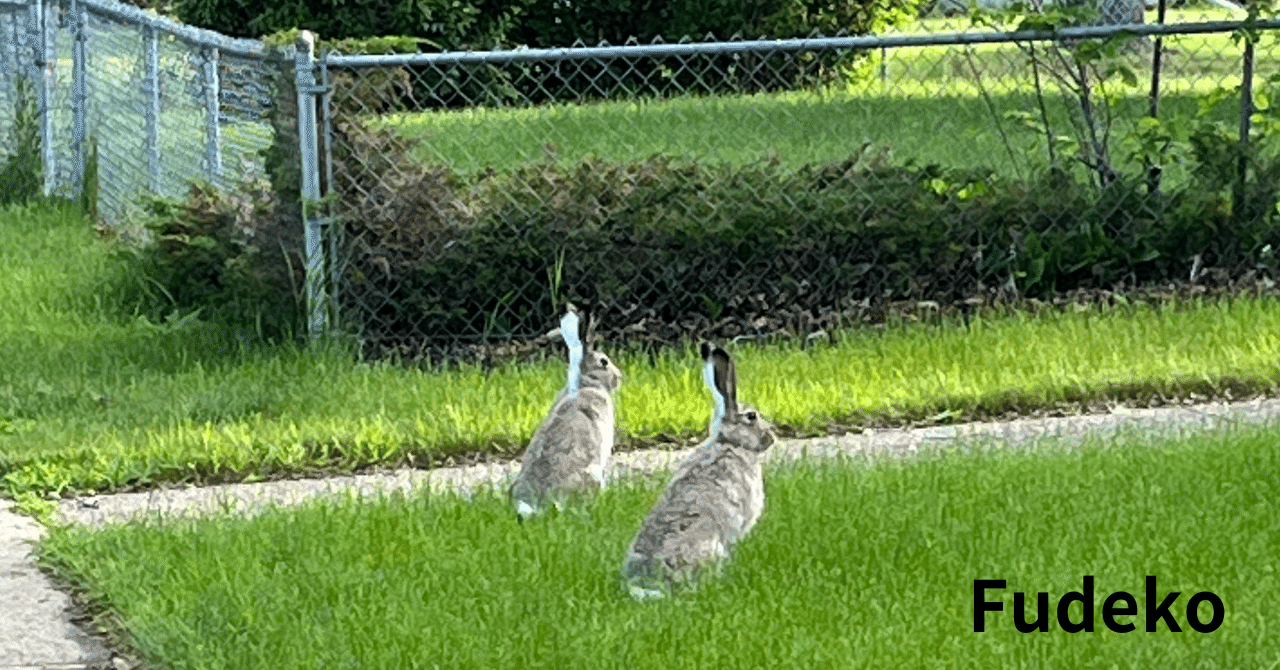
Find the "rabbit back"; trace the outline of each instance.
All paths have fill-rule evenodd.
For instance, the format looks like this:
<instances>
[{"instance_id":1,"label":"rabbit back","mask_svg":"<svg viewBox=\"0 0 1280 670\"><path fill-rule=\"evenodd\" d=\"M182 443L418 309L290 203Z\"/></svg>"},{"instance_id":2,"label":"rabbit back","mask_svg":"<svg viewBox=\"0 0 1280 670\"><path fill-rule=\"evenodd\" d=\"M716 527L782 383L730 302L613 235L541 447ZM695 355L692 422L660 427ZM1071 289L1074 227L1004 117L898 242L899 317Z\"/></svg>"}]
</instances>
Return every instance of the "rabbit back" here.
<instances>
[{"instance_id":1,"label":"rabbit back","mask_svg":"<svg viewBox=\"0 0 1280 670\"><path fill-rule=\"evenodd\" d=\"M604 484L606 470L615 439L614 405L610 393L604 389L589 387L561 397L535 433L527 448L519 474L511 489L511 496L522 516L538 511L550 496L560 498L563 494L594 491Z\"/></svg>"},{"instance_id":2,"label":"rabbit back","mask_svg":"<svg viewBox=\"0 0 1280 670\"><path fill-rule=\"evenodd\" d=\"M721 442L712 442L699 448L675 474L662 497L649 514L628 550L623 569L624 578L631 580L653 580L662 577L670 581L679 581L692 577L700 565L728 557L737 541L749 532L763 513L765 502L762 469L757 455Z\"/></svg>"}]
</instances>

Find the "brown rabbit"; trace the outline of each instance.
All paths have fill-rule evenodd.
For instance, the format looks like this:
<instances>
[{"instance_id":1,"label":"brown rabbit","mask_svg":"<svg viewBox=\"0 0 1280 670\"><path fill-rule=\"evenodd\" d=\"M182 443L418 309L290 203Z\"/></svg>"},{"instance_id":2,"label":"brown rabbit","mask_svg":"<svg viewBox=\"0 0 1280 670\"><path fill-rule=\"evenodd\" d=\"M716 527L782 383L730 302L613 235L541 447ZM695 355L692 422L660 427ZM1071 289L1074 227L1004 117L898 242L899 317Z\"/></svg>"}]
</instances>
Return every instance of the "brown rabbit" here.
<instances>
[{"instance_id":1,"label":"brown rabbit","mask_svg":"<svg viewBox=\"0 0 1280 670\"><path fill-rule=\"evenodd\" d=\"M765 506L761 458L775 440L771 425L751 406L737 404L735 367L728 353L708 343L701 344L704 379L716 399L710 426L710 436L682 463L628 548L622 571L634 598L662 597L661 587L693 579L701 566L728 558L735 544L753 528Z\"/></svg>"},{"instance_id":2,"label":"brown rabbit","mask_svg":"<svg viewBox=\"0 0 1280 670\"><path fill-rule=\"evenodd\" d=\"M623 375L607 356L595 350L591 343L594 332L594 320L588 311L582 319L570 305L561 321L560 332L569 349L569 366L566 385L559 393L549 413L531 439L523 457L522 467L509 492L520 521L541 511L549 500L558 506L571 494L593 492L603 485L615 440L615 418L612 394L620 385Z\"/></svg>"}]
</instances>

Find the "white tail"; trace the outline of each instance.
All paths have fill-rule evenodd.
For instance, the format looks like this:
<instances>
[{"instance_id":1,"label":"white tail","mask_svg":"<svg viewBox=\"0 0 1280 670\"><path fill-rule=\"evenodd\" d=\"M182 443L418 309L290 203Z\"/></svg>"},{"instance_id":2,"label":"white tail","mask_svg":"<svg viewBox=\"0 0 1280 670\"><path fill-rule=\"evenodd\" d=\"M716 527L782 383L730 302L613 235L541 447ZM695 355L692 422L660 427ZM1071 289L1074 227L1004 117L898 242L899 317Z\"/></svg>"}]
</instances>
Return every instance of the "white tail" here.
<instances>
[{"instance_id":1,"label":"white tail","mask_svg":"<svg viewBox=\"0 0 1280 670\"><path fill-rule=\"evenodd\" d=\"M516 506L516 510L519 517L526 519L536 514L536 509L528 503L524 501L519 501Z\"/></svg>"},{"instance_id":2,"label":"white tail","mask_svg":"<svg viewBox=\"0 0 1280 670\"><path fill-rule=\"evenodd\" d=\"M660 599L664 597L663 592L653 589L648 589L635 585L630 585L629 591L632 598L642 601L654 599Z\"/></svg>"}]
</instances>

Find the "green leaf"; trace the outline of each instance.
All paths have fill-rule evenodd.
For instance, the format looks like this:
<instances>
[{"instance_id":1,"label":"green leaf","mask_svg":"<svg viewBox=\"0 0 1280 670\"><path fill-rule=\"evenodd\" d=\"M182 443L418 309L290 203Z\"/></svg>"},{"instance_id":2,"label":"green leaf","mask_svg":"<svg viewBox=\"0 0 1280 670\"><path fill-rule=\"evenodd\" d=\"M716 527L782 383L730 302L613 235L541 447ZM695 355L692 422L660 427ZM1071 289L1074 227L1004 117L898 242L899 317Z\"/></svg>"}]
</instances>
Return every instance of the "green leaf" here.
<instances>
[{"instance_id":1,"label":"green leaf","mask_svg":"<svg viewBox=\"0 0 1280 670\"><path fill-rule=\"evenodd\" d=\"M1082 41L1077 47L1073 55L1075 62L1083 64L1091 63L1101 60L1103 55L1101 47L1097 41Z\"/></svg>"},{"instance_id":2,"label":"green leaf","mask_svg":"<svg viewBox=\"0 0 1280 670\"><path fill-rule=\"evenodd\" d=\"M200 248L208 250L214 250L218 248L218 243L214 238L203 235L192 236L189 242L192 247Z\"/></svg>"},{"instance_id":3,"label":"green leaf","mask_svg":"<svg viewBox=\"0 0 1280 670\"><path fill-rule=\"evenodd\" d=\"M1270 107L1268 94L1263 90L1254 91L1253 100L1253 106L1256 111L1264 111L1269 109Z\"/></svg>"},{"instance_id":4,"label":"green leaf","mask_svg":"<svg viewBox=\"0 0 1280 670\"><path fill-rule=\"evenodd\" d=\"M1108 67L1105 73L1105 78L1109 79L1114 76L1118 75L1124 84L1131 87L1136 87L1138 84L1138 79L1136 74L1131 67L1123 63L1114 63Z\"/></svg>"},{"instance_id":5,"label":"green leaf","mask_svg":"<svg viewBox=\"0 0 1280 670\"><path fill-rule=\"evenodd\" d=\"M929 417L928 421L935 423L948 423L962 416L962 412L958 410L945 410Z\"/></svg>"},{"instance_id":6,"label":"green leaf","mask_svg":"<svg viewBox=\"0 0 1280 670\"><path fill-rule=\"evenodd\" d=\"M1161 253L1157 249L1148 248L1142 253L1132 258L1133 262L1149 262L1160 257Z\"/></svg>"},{"instance_id":7,"label":"green leaf","mask_svg":"<svg viewBox=\"0 0 1280 670\"><path fill-rule=\"evenodd\" d=\"M1015 26L1015 31L1055 31L1059 28L1055 23L1039 16L1032 16L1024 19Z\"/></svg>"}]
</instances>

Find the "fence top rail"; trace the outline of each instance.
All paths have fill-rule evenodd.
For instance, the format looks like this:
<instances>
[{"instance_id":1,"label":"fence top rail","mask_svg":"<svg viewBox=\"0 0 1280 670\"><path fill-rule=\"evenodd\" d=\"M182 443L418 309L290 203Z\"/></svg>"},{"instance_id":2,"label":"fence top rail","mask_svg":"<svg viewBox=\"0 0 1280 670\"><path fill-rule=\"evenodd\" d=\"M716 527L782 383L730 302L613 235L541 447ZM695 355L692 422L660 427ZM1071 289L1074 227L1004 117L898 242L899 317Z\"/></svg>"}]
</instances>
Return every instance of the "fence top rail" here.
<instances>
[{"instance_id":1,"label":"fence top rail","mask_svg":"<svg viewBox=\"0 0 1280 670\"><path fill-rule=\"evenodd\" d=\"M871 49L919 46L940 46L1097 38L1126 34L1138 36L1159 35L1178 35L1231 32L1245 28L1264 30L1280 30L1280 19L1254 21L1220 21L1165 24L1128 24L1070 27L1055 31L980 32L878 36L874 35L778 40L753 40L640 44L609 46L506 50L374 55L325 54L321 57L327 66L341 68L365 68L422 65L449 65L697 55L702 54L714 55L753 52L793 53L850 49Z\"/></svg>"},{"instance_id":2,"label":"fence top rail","mask_svg":"<svg viewBox=\"0 0 1280 670\"><path fill-rule=\"evenodd\" d=\"M79 6L93 12L116 20L149 27L167 33L194 45L216 48L225 53L249 58L267 58L266 45L260 40L232 38L210 30L193 27L151 13L134 6L114 0L77 0Z\"/></svg>"}]
</instances>

